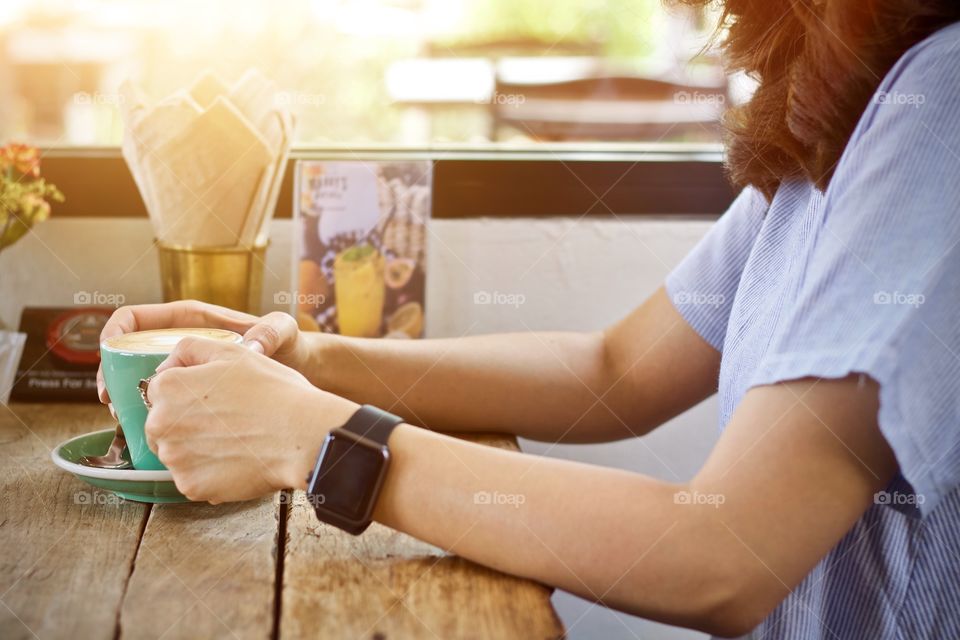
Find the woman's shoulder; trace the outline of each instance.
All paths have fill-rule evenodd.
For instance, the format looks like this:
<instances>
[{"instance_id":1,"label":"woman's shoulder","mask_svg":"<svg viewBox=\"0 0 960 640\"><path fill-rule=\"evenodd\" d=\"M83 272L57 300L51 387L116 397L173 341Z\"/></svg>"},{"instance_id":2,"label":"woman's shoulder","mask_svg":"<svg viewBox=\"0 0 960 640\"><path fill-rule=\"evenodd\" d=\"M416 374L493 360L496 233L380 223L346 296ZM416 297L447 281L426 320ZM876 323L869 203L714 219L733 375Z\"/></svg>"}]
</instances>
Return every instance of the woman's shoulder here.
<instances>
[{"instance_id":1,"label":"woman's shoulder","mask_svg":"<svg viewBox=\"0 0 960 640\"><path fill-rule=\"evenodd\" d=\"M955 173L960 167L960 129L955 125L960 119L960 22L945 27L914 46L904 54L881 81L851 137L837 170L838 174L845 173L860 174L871 168L885 175L873 177L908 176L916 169Z\"/></svg>"},{"instance_id":2,"label":"woman's shoulder","mask_svg":"<svg viewBox=\"0 0 960 640\"><path fill-rule=\"evenodd\" d=\"M948 55L952 53L954 55L960 54L960 21L958 21L943 27L915 45L905 53L905 57L911 55Z\"/></svg>"},{"instance_id":3,"label":"woman's shoulder","mask_svg":"<svg viewBox=\"0 0 960 640\"><path fill-rule=\"evenodd\" d=\"M950 90L956 91L960 85L960 21L942 28L906 51L892 68L881 83L875 98L881 105L884 98L889 99L891 90L908 86L942 92ZM915 100L913 103L902 103L908 106L918 106ZM925 104L920 97L920 105Z\"/></svg>"}]
</instances>

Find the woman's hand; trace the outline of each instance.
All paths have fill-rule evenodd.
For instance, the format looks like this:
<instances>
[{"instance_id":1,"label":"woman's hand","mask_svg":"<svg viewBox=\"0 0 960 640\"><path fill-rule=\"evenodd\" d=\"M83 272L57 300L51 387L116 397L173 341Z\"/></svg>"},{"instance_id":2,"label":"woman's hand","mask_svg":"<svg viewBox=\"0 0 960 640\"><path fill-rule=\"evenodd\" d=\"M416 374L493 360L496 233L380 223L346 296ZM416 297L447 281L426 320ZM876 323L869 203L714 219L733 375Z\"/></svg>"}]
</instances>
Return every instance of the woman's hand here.
<instances>
[{"instance_id":1,"label":"woman's hand","mask_svg":"<svg viewBox=\"0 0 960 640\"><path fill-rule=\"evenodd\" d=\"M148 445L170 470L177 488L190 499L214 503L251 499L286 487L302 487L328 431L346 422L359 405L313 387L302 374L246 347L187 337L181 341L150 383L147 396L152 405L145 427Z\"/></svg>"},{"instance_id":2,"label":"woman's hand","mask_svg":"<svg viewBox=\"0 0 960 640\"><path fill-rule=\"evenodd\" d=\"M308 358L296 322L289 314L274 312L261 317L198 301L178 301L164 304L152 304L121 307L114 312L102 331L100 340L136 331L171 328L215 328L231 330L243 335L245 345L299 371ZM101 369L97 375L99 399L104 403L110 402L104 383Z\"/></svg>"}]
</instances>

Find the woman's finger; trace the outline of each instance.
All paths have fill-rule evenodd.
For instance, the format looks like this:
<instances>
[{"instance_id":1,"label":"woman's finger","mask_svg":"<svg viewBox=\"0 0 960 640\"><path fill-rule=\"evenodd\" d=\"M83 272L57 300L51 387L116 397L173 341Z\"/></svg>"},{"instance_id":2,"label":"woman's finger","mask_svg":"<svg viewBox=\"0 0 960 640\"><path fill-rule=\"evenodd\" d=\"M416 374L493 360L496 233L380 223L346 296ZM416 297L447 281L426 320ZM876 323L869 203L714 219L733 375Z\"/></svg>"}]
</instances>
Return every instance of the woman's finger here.
<instances>
[{"instance_id":1,"label":"woman's finger","mask_svg":"<svg viewBox=\"0 0 960 640\"><path fill-rule=\"evenodd\" d=\"M170 328L219 328L243 333L259 321L256 316L211 304L191 300L159 304L151 304L127 306L118 308L105 325L101 333L101 341L119 335L136 331Z\"/></svg>"},{"instance_id":2,"label":"woman's finger","mask_svg":"<svg viewBox=\"0 0 960 640\"><path fill-rule=\"evenodd\" d=\"M243 352L244 348L236 344L196 337L186 336L179 341L166 359L156 369L157 374L172 368L197 366L218 360L233 359Z\"/></svg>"},{"instance_id":3,"label":"woman's finger","mask_svg":"<svg viewBox=\"0 0 960 640\"><path fill-rule=\"evenodd\" d=\"M259 317L215 305L192 300L158 304L148 304L119 307L112 315L102 330L100 337L101 342L112 337L138 331L169 328L213 328L226 329L242 334L259 322ZM102 403L107 404L110 400L103 377L101 364L97 374L98 397Z\"/></svg>"},{"instance_id":4,"label":"woman's finger","mask_svg":"<svg viewBox=\"0 0 960 640\"><path fill-rule=\"evenodd\" d=\"M263 317L245 333L243 337L245 345L252 350L260 352L268 356L272 356L286 343L291 342L297 337L298 327L293 317L286 313L280 312L272 312Z\"/></svg>"},{"instance_id":5,"label":"woman's finger","mask_svg":"<svg viewBox=\"0 0 960 640\"><path fill-rule=\"evenodd\" d=\"M101 365L98 369L96 379L97 383L98 397L102 404L110 404L110 398L106 388Z\"/></svg>"}]
</instances>

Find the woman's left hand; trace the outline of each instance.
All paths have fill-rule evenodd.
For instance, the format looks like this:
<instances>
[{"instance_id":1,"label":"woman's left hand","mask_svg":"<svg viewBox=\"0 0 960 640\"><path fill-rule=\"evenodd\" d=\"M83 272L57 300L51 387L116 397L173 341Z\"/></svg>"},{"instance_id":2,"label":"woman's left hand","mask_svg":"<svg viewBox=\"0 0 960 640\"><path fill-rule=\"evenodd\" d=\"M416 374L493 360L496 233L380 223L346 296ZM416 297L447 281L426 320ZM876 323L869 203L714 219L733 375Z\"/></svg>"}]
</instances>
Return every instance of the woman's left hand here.
<instances>
[{"instance_id":1,"label":"woman's left hand","mask_svg":"<svg viewBox=\"0 0 960 640\"><path fill-rule=\"evenodd\" d=\"M359 405L313 387L302 374L246 347L187 337L180 341L148 386L148 398L152 406L145 425L147 443L169 470L179 491L192 500L215 503L251 499L286 487L302 487L328 431L345 423Z\"/></svg>"}]
</instances>

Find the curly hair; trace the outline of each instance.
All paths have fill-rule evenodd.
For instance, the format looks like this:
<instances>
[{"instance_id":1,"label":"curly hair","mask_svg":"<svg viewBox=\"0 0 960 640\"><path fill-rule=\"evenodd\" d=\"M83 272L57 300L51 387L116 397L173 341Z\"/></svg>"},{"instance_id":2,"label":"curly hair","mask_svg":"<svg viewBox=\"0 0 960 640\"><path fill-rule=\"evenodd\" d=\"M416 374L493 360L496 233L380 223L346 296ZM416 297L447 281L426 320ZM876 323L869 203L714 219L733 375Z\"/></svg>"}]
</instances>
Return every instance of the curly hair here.
<instances>
[{"instance_id":1,"label":"curly hair","mask_svg":"<svg viewBox=\"0 0 960 640\"><path fill-rule=\"evenodd\" d=\"M748 103L728 110L724 122L727 139L727 165L731 180L740 187L753 185L770 200L784 178L805 177L824 191L859 119L886 73L909 48L950 23L960 21L960 2L953 0L727 0L720 2L723 11L717 33L726 30L721 46L728 71L742 71L759 82L756 90ZM685 4L701 6L715 4L714 0L679 0Z\"/></svg>"}]
</instances>

